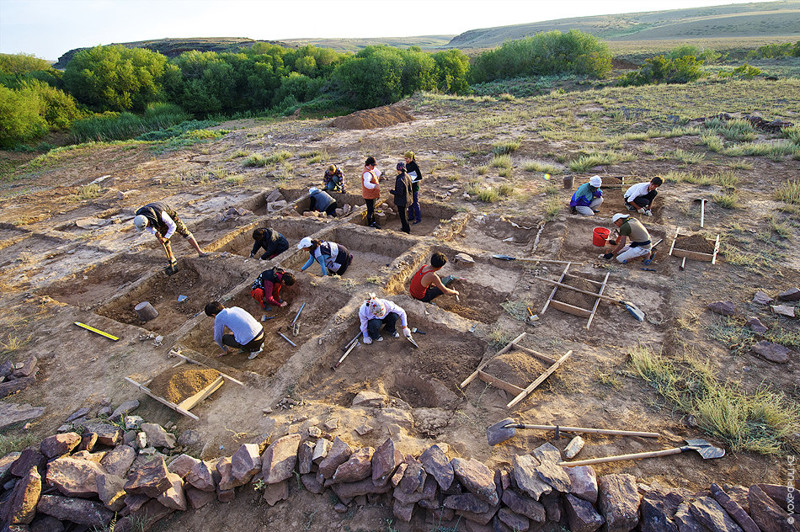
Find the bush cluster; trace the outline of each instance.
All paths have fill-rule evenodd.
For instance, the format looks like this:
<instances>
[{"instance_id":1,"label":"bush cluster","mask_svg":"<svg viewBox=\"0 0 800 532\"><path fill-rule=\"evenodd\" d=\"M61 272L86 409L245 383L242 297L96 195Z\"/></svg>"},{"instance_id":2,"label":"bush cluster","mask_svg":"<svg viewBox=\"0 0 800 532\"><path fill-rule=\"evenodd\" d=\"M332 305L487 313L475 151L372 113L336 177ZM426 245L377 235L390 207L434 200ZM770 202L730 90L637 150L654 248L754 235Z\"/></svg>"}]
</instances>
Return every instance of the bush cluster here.
<instances>
[{"instance_id":1,"label":"bush cluster","mask_svg":"<svg viewBox=\"0 0 800 532\"><path fill-rule=\"evenodd\" d=\"M764 45L755 50L751 50L747 55L747 58L770 58L793 57L800 57L800 40L795 43L788 43Z\"/></svg>"},{"instance_id":2,"label":"bush cluster","mask_svg":"<svg viewBox=\"0 0 800 532\"><path fill-rule=\"evenodd\" d=\"M624 86L636 86L665 83L670 84L686 83L699 79L703 74L700 67L703 63L693 56L683 56L679 58L671 59L665 56L657 56L646 60L638 71L628 73L620 78L619 85Z\"/></svg>"}]
</instances>

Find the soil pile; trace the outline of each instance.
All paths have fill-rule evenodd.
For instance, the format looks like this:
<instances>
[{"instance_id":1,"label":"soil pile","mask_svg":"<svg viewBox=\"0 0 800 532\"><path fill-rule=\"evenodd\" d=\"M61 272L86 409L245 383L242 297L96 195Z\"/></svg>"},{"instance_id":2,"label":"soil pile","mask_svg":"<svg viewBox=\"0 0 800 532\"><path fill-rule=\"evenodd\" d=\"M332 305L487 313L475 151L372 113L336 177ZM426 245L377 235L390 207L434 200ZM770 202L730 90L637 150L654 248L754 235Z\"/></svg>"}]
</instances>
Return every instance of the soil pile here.
<instances>
[{"instance_id":1,"label":"soil pile","mask_svg":"<svg viewBox=\"0 0 800 532\"><path fill-rule=\"evenodd\" d=\"M492 359L482 371L524 389L544 371L544 365L534 358L522 352L516 352L512 351L498 356Z\"/></svg>"},{"instance_id":2,"label":"soil pile","mask_svg":"<svg viewBox=\"0 0 800 532\"><path fill-rule=\"evenodd\" d=\"M684 250L712 254L714 251L714 245L701 235L696 234L689 236L681 236L676 239L675 247Z\"/></svg>"},{"instance_id":3,"label":"soil pile","mask_svg":"<svg viewBox=\"0 0 800 532\"><path fill-rule=\"evenodd\" d=\"M561 287L559 287L554 299L573 306L589 310L593 307L596 299L592 296ZM567 276L562 283L582 290L593 292L599 292L597 286L585 279L577 277Z\"/></svg>"},{"instance_id":4,"label":"soil pile","mask_svg":"<svg viewBox=\"0 0 800 532\"><path fill-rule=\"evenodd\" d=\"M152 380L149 386L151 392L164 398L171 402L178 404L184 400L198 393L212 383L218 378L219 374L216 370L210 369L188 369L184 367L173 368L159 375Z\"/></svg>"},{"instance_id":5,"label":"soil pile","mask_svg":"<svg viewBox=\"0 0 800 532\"><path fill-rule=\"evenodd\" d=\"M385 106L372 109L361 110L346 116L335 118L330 125L341 129L352 130L371 129L392 126L400 123L413 121L414 119L410 114L400 107L396 106Z\"/></svg>"}]
</instances>

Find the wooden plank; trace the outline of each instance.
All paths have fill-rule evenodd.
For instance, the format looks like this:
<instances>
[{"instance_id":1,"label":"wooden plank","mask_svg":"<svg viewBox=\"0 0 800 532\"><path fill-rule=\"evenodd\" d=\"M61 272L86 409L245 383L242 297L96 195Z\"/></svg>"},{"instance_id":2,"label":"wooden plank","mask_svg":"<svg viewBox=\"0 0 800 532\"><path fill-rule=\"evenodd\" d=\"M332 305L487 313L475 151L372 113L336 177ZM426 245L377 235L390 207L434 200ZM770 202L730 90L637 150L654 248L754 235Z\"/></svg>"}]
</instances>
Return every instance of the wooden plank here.
<instances>
[{"instance_id":1,"label":"wooden plank","mask_svg":"<svg viewBox=\"0 0 800 532\"><path fill-rule=\"evenodd\" d=\"M543 354L537 352L532 349L519 345L515 345L514 348L526 353L548 364L553 364L557 360Z\"/></svg>"},{"instance_id":2,"label":"wooden plank","mask_svg":"<svg viewBox=\"0 0 800 532\"><path fill-rule=\"evenodd\" d=\"M588 330L595 316L595 315L601 299L597 298L593 307L591 311L591 315L588 320L586 327ZM602 295L607 285L607 280L611 272L607 272L605 277L600 288L598 295Z\"/></svg>"},{"instance_id":3,"label":"wooden plank","mask_svg":"<svg viewBox=\"0 0 800 532\"><path fill-rule=\"evenodd\" d=\"M541 311L540 316L544 314L551 302L556 292L558 287L554 287L549 296L547 301ZM570 264L567 264L562 273L558 281L562 283L564 278L567 274Z\"/></svg>"},{"instance_id":4,"label":"wooden plank","mask_svg":"<svg viewBox=\"0 0 800 532\"><path fill-rule=\"evenodd\" d=\"M674 248L673 256L681 258L685 257L689 259L706 262L710 262L714 259L714 255L712 254L693 251L685 250L678 248Z\"/></svg>"},{"instance_id":5,"label":"wooden plank","mask_svg":"<svg viewBox=\"0 0 800 532\"><path fill-rule=\"evenodd\" d=\"M515 396L522 392L524 390L516 386L503 380L491 375L483 371L479 371L479 379L489 384L498 388L506 391Z\"/></svg>"},{"instance_id":6,"label":"wooden plank","mask_svg":"<svg viewBox=\"0 0 800 532\"><path fill-rule=\"evenodd\" d=\"M679 234L679 227L676 227L675 235L668 255L672 256L674 247Z\"/></svg>"},{"instance_id":7,"label":"wooden plank","mask_svg":"<svg viewBox=\"0 0 800 532\"><path fill-rule=\"evenodd\" d=\"M199 417L171 402L153 393L145 386L133 380L128 377L124 377L124 379L135 386L141 391L155 400L180 413L197 421L199 421Z\"/></svg>"},{"instance_id":8,"label":"wooden plank","mask_svg":"<svg viewBox=\"0 0 800 532\"><path fill-rule=\"evenodd\" d=\"M551 303L553 307L560 311L584 318L589 318L592 313L588 310L584 309L567 304L557 300L552 300Z\"/></svg>"},{"instance_id":9,"label":"wooden plank","mask_svg":"<svg viewBox=\"0 0 800 532\"><path fill-rule=\"evenodd\" d=\"M720 244L720 237L717 233L716 240L713 254L712 263L713 264L715 264Z\"/></svg>"},{"instance_id":10,"label":"wooden plank","mask_svg":"<svg viewBox=\"0 0 800 532\"><path fill-rule=\"evenodd\" d=\"M573 351L570 350L564 355L538 378L526 388L510 402L507 405L507 409L512 407L521 401L531 393L554 372L572 355Z\"/></svg>"},{"instance_id":11,"label":"wooden plank","mask_svg":"<svg viewBox=\"0 0 800 532\"><path fill-rule=\"evenodd\" d=\"M494 355L489 358L480 364L476 371L472 374L459 385L460 389L464 387L474 380L478 376L480 371L495 357L504 353L508 351L519 341L527 334L524 332L522 333Z\"/></svg>"},{"instance_id":12,"label":"wooden plank","mask_svg":"<svg viewBox=\"0 0 800 532\"><path fill-rule=\"evenodd\" d=\"M190 358L182 354L178 351L174 350L170 350L169 355L181 358L187 362L191 363L207 368L212 369L218 372L223 377L241 386L245 386L244 383L220 371L216 368Z\"/></svg>"},{"instance_id":13,"label":"wooden plank","mask_svg":"<svg viewBox=\"0 0 800 532\"><path fill-rule=\"evenodd\" d=\"M224 379L220 374L216 380L197 393L179 403L178 406L187 410L191 410L195 406L207 398L224 384Z\"/></svg>"}]
</instances>

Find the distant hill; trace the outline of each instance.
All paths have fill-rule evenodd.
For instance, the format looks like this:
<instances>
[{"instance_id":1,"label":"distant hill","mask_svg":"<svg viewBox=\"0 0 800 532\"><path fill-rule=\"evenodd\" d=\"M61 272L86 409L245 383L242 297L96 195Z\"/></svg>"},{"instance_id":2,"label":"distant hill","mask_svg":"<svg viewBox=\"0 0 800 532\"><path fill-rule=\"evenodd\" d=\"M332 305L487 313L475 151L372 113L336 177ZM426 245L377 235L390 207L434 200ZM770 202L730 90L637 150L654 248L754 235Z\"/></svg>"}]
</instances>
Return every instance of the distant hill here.
<instances>
[{"instance_id":1,"label":"distant hill","mask_svg":"<svg viewBox=\"0 0 800 532\"><path fill-rule=\"evenodd\" d=\"M576 29L609 41L620 40L664 40L730 37L800 36L800 1L784 0L782 1L740 4L675 10L571 18L508 26L470 30L455 37L447 44L447 48L476 49L498 47L505 41L519 39L545 31L559 30L563 32Z\"/></svg>"},{"instance_id":2,"label":"distant hill","mask_svg":"<svg viewBox=\"0 0 800 532\"><path fill-rule=\"evenodd\" d=\"M334 49L340 52L357 52L367 46L381 44L401 48L407 48L411 46L418 46L424 50L430 50L434 49L439 50L447 47L454 35L432 35L428 36L402 37L369 38L361 39L286 39L284 42L294 46L314 45L314 46Z\"/></svg>"}]
</instances>

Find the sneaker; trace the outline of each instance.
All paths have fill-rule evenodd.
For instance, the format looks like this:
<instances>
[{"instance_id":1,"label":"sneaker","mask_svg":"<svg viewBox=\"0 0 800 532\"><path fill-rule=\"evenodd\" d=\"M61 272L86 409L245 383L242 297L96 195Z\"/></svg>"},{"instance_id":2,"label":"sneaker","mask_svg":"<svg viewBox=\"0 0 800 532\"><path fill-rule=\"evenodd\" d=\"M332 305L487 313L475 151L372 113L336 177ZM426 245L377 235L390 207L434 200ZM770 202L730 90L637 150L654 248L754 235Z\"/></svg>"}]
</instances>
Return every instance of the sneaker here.
<instances>
[{"instance_id":1,"label":"sneaker","mask_svg":"<svg viewBox=\"0 0 800 532\"><path fill-rule=\"evenodd\" d=\"M644 208L640 208L636 211L640 214L646 214L647 210Z\"/></svg>"},{"instance_id":2,"label":"sneaker","mask_svg":"<svg viewBox=\"0 0 800 532\"><path fill-rule=\"evenodd\" d=\"M256 351L254 351L249 354L248 359L248 360L252 360L256 358L263 350L263 348Z\"/></svg>"},{"instance_id":3,"label":"sneaker","mask_svg":"<svg viewBox=\"0 0 800 532\"><path fill-rule=\"evenodd\" d=\"M421 223L421 220L416 220L411 223L414 225Z\"/></svg>"},{"instance_id":4,"label":"sneaker","mask_svg":"<svg viewBox=\"0 0 800 532\"><path fill-rule=\"evenodd\" d=\"M400 336L400 334L396 331L395 331L391 333L391 337L395 338L399 338Z\"/></svg>"},{"instance_id":5,"label":"sneaker","mask_svg":"<svg viewBox=\"0 0 800 532\"><path fill-rule=\"evenodd\" d=\"M381 342L385 339L381 336L380 336L374 341Z\"/></svg>"},{"instance_id":6,"label":"sneaker","mask_svg":"<svg viewBox=\"0 0 800 532\"><path fill-rule=\"evenodd\" d=\"M644 214L647 216L652 216L652 211L650 210L646 210Z\"/></svg>"}]
</instances>

